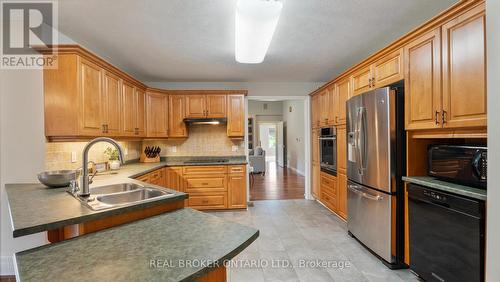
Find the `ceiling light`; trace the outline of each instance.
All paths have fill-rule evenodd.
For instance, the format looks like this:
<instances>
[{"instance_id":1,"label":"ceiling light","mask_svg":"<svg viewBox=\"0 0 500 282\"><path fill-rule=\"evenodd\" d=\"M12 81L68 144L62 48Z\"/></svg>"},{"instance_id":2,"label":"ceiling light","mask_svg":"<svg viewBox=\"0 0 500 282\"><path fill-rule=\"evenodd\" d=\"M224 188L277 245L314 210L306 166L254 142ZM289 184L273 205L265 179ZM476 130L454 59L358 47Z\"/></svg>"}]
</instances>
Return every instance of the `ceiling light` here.
<instances>
[{"instance_id":1,"label":"ceiling light","mask_svg":"<svg viewBox=\"0 0 500 282\"><path fill-rule=\"evenodd\" d=\"M282 2L273 0L238 0L236 6L236 14L235 21L236 25L235 44L235 58L238 63L247 63L251 64L260 63L263 61L271 41L279 19L283 4Z\"/></svg>"}]
</instances>

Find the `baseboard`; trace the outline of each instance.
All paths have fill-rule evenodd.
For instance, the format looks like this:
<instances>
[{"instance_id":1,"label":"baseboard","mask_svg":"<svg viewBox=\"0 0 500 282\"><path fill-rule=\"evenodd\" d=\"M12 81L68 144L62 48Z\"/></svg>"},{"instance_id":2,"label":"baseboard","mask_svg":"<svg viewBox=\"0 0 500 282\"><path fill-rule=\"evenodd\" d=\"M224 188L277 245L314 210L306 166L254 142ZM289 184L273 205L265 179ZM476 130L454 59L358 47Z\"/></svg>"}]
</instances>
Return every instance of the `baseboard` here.
<instances>
[{"instance_id":1,"label":"baseboard","mask_svg":"<svg viewBox=\"0 0 500 282\"><path fill-rule=\"evenodd\" d=\"M0 276L8 276L15 275L15 271L13 258L10 256L1 256L0 259Z\"/></svg>"},{"instance_id":2,"label":"baseboard","mask_svg":"<svg viewBox=\"0 0 500 282\"><path fill-rule=\"evenodd\" d=\"M290 166L288 166L286 167L292 170L296 173L302 176L305 176L304 172L300 171L294 167Z\"/></svg>"}]
</instances>

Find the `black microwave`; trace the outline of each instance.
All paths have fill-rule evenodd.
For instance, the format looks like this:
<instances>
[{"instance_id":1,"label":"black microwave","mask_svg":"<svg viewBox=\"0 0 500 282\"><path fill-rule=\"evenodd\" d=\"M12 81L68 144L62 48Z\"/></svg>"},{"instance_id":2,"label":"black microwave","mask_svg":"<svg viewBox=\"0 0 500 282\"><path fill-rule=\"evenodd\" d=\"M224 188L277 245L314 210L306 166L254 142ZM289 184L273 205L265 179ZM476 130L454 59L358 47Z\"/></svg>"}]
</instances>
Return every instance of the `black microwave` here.
<instances>
[{"instance_id":1,"label":"black microwave","mask_svg":"<svg viewBox=\"0 0 500 282\"><path fill-rule=\"evenodd\" d=\"M471 186L483 189L486 189L487 185L487 146L453 145L431 145L428 149L428 174L439 179L452 182L459 184Z\"/></svg>"}]
</instances>

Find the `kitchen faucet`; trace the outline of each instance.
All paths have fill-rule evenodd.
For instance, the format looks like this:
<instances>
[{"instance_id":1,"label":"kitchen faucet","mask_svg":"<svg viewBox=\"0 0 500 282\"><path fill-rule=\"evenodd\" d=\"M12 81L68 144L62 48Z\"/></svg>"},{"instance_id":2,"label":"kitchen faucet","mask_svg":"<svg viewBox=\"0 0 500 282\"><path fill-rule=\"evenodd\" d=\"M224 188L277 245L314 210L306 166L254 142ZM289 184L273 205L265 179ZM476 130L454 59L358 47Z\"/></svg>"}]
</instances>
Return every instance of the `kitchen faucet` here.
<instances>
[{"instance_id":1,"label":"kitchen faucet","mask_svg":"<svg viewBox=\"0 0 500 282\"><path fill-rule=\"evenodd\" d=\"M95 144L99 142L107 142L115 146L118 151L120 163L124 164L123 151L120 145L114 140L110 138L106 137L99 137L92 140L84 147L82 159L83 159L81 184L79 196L82 197L86 197L90 196L89 187L88 165L88 153L91 147Z\"/></svg>"}]
</instances>

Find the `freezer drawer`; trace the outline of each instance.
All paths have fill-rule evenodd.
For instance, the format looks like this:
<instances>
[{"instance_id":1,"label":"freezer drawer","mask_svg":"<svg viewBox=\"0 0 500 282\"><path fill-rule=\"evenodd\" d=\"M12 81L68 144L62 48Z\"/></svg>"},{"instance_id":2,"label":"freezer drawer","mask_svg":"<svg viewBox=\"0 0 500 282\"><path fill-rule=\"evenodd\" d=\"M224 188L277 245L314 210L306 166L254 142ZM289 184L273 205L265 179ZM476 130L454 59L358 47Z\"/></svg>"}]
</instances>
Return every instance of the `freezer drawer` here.
<instances>
[{"instance_id":1,"label":"freezer drawer","mask_svg":"<svg viewBox=\"0 0 500 282\"><path fill-rule=\"evenodd\" d=\"M367 247L377 254L386 261L390 263L394 263L394 258L391 251L392 233L391 215L392 205L391 195L348 181L348 212L349 216L348 225L348 230L360 241Z\"/></svg>"}]
</instances>

